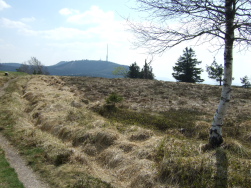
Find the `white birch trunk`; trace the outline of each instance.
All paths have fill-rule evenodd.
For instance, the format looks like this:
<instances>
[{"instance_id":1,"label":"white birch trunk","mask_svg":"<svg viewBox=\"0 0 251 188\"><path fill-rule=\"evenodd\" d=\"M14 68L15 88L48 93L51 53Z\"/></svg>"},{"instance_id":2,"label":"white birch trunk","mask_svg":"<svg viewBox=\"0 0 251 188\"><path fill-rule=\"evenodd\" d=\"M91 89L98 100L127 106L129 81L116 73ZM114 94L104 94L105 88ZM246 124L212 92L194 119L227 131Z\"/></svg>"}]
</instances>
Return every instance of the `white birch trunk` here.
<instances>
[{"instance_id":1,"label":"white birch trunk","mask_svg":"<svg viewBox=\"0 0 251 188\"><path fill-rule=\"evenodd\" d=\"M229 105L230 99L231 90L232 78L232 64L233 60L232 59L229 61L224 63L228 65L226 66L224 66L224 82L221 95L221 99L217 110L215 114L210 132L210 144L213 146L218 146L223 142L222 133L222 127L224 119L225 116ZM228 51L231 49L225 49L225 53L230 53L226 51Z\"/></svg>"},{"instance_id":2,"label":"white birch trunk","mask_svg":"<svg viewBox=\"0 0 251 188\"><path fill-rule=\"evenodd\" d=\"M224 62L224 75L223 86L221 95L221 99L217 110L213 120L212 126L210 130L210 135L209 142L213 147L217 147L221 145L223 143L222 130L223 122L229 105L230 99L231 89L232 79L232 75L233 53L234 31L233 23L234 21L234 14L233 10L235 5L234 1L230 0L226 0L225 2L226 20L226 28L225 41Z\"/></svg>"}]
</instances>

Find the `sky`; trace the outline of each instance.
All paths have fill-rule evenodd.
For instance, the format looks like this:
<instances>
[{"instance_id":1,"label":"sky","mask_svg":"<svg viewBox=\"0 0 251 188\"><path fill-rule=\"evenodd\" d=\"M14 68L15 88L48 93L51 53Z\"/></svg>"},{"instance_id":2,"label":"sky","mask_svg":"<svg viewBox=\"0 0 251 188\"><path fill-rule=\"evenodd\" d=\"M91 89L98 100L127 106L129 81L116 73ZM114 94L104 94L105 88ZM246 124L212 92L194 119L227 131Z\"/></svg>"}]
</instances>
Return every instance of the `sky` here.
<instances>
[{"instance_id":1,"label":"sky","mask_svg":"<svg viewBox=\"0 0 251 188\"><path fill-rule=\"evenodd\" d=\"M10 62L21 63L28 61L31 57L35 57L45 65L47 66L56 64L61 61L66 61L87 59L92 60L106 60L107 50L108 45L108 60L112 62L124 65L130 65L135 62L142 68L145 60L150 61L151 58L143 48L135 48L132 43L137 40L133 34L128 29L126 18L139 21L141 15L132 7L135 7L135 0L93 0L89 1L73 0L0 0L0 63L6 63ZM209 45L197 46L191 46L191 43L187 42L168 50L164 53L154 57L152 63L153 71L157 79L170 81L174 81L172 68L183 53L183 50L187 47L192 47L195 52L197 59L202 62L200 66L204 71L201 76L207 84L217 84L217 82L208 78L208 74L205 70L207 65L211 64L215 58L218 64L223 64L223 51L215 51ZM251 63L251 51L239 52L234 51L234 68L233 75L234 79L233 84L240 85L240 78L246 75L251 79Z\"/></svg>"}]
</instances>

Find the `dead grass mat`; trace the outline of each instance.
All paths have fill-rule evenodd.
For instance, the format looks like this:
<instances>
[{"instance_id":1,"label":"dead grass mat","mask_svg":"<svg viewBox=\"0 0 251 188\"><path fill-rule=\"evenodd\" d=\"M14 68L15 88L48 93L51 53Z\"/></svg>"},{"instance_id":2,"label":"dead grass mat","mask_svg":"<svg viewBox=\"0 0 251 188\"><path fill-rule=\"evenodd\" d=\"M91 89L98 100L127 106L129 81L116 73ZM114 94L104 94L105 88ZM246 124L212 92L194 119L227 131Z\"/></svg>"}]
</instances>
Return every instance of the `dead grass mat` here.
<instances>
[{"instance_id":1,"label":"dead grass mat","mask_svg":"<svg viewBox=\"0 0 251 188\"><path fill-rule=\"evenodd\" d=\"M244 137L242 131L246 130L250 131L249 120L238 111L230 110L231 117L228 121L226 128L231 136L220 149L203 152L200 147L207 142L204 135L210 125L209 119L216 104L215 92L218 94L220 88L216 86L176 83L155 81L90 78L78 78L47 76L34 76L27 82L24 78L17 80L15 88L1 99L1 117L10 123L2 124L5 132L13 141L17 143L31 166L42 174L53 187L147 187L151 188L172 187L213 187L222 182L224 187L250 187L250 145L245 139L250 139L247 131ZM103 105L106 97L115 90L119 92L125 99L122 108L138 111L149 110L153 112L161 112L173 108L196 108L203 111L204 115L195 123L195 127L200 127L201 136L193 138L176 128L161 132L133 125L126 125L122 123L111 121L93 112L89 109L96 105ZM242 110L249 114L247 109L250 103L246 90L239 89L235 92L232 107L236 105L236 109ZM238 133L232 133L236 130L236 126L242 127ZM130 88L131 92L127 91L123 88ZM240 109L240 103L246 104ZM199 92L204 90L205 94Z\"/></svg>"}]
</instances>

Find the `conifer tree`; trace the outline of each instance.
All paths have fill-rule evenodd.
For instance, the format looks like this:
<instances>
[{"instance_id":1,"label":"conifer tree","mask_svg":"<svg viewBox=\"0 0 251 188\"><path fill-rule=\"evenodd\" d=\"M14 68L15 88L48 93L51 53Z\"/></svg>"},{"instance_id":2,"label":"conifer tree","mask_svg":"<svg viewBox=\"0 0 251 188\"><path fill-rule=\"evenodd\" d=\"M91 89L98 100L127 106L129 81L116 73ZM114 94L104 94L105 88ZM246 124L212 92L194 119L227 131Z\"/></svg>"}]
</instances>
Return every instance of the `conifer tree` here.
<instances>
[{"instance_id":1,"label":"conifer tree","mask_svg":"<svg viewBox=\"0 0 251 188\"><path fill-rule=\"evenodd\" d=\"M142 69L141 72L141 78L146 79L154 79L154 75L152 71L152 68L149 64L152 62L147 63L147 62L145 59L145 64Z\"/></svg>"},{"instance_id":2,"label":"conifer tree","mask_svg":"<svg viewBox=\"0 0 251 188\"><path fill-rule=\"evenodd\" d=\"M130 78L140 78L140 68L137 64L136 62L134 63L133 64L129 66L129 70L127 74L127 77Z\"/></svg>"},{"instance_id":3,"label":"conifer tree","mask_svg":"<svg viewBox=\"0 0 251 188\"><path fill-rule=\"evenodd\" d=\"M222 65L220 64L219 66L217 63L215 59L214 58L213 64L212 62L211 66L206 65L208 66L206 66L206 70L208 73L208 77L212 79L214 79L220 83L220 87L222 85L223 77L224 72L223 72L224 70Z\"/></svg>"},{"instance_id":4,"label":"conifer tree","mask_svg":"<svg viewBox=\"0 0 251 188\"><path fill-rule=\"evenodd\" d=\"M173 67L174 73L172 74L174 78L178 81L183 82L189 82L191 83L202 82L205 80L201 79L200 75L203 70L200 68L195 67L201 63L201 62L196 59L195 53L193 49L192 48L188 49L187 46L183 52L183 55L179 58L176 64L177 65Z\"/></svg>"},{"instance_id":5,"label":"conifer tree","mask_svg":"<svg viewBox=\"0 0 251 188\"><path fill-rule=\"evenodd\" d=\"M240 78L241 82L242 83L244 88L246 88L250 87L251 84L250 83L248 76L244 76L243 78Z\"/></svg>"}]
</instances>

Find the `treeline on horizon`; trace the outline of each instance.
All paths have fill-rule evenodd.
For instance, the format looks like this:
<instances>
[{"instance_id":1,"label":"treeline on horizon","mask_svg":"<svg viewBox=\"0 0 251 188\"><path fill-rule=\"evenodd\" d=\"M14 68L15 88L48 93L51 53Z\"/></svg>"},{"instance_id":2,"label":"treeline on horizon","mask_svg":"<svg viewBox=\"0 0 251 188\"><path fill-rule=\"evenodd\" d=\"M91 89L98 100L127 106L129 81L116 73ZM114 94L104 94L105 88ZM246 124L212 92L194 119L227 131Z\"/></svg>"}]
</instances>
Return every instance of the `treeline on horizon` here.
<instances>
[{"instance_id":1,"label":"treeline on horizon","mask_svg":"<svg viewBox=\"0 0 251 188\"><path fill-rule=\"evenodd\" d=\"M31 59L23 63L20 67L15 70L18 72L24 72L30 74L38 74L49 75L51 70L53 75L89 76L113 78L112 75L119 77L130 78L137 79L135 78L144 79L151 79L151 80L155 78L151 64L152 60L148 63L146 59L144 65L142 69L138 66L136 62L132 63L129 67L125 66L119 66L115 63L103 61L86 60L64 61L52 66L44 66L36 57L31 57ZM172 75L178 82L199 83L205 81L200 76L204 69L196 67L202 62L197 60L194 49L186 47L183 51L183 53L178 59L174 66ZM222 65L217 63L215 59L214 59L211 65L206 65L206 70L210 79L216 80L219 84L221 86L223 82L224 69ZM240 80L243 87L248 88L251 86L248 76L243 76ZM78 67L80 64L77 63L92 63L87 66L83 67ZM73 68L66 65L70 63L74 63L78 64ZM92 67L93 71L97 72L90 74L90 67ZM60 65L61 69L56 70ZM101 62L103 64L96 65ZM86 70L89 74L85 73ZM47 69L50 68L50 71Z\"/></svg>"}]
</instances>

